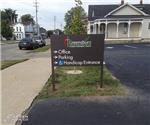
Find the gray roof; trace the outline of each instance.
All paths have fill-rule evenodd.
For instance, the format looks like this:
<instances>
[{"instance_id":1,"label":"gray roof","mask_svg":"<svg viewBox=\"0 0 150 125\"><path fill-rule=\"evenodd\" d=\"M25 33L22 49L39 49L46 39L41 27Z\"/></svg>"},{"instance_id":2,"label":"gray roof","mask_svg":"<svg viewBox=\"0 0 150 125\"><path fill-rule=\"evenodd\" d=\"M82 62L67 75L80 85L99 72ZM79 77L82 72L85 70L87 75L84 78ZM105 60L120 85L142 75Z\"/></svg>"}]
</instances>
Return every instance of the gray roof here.
<instances>
[{"instance_id":1,"label":"gray roof","mask_svg":"<svg viewBox=\"0 0 150 125\"><path fill-rule=\"evenodd\" d=\"M113 4L115 5L111 4L113 5L89 5L88 14L88 20L91 21L96 19L100 19L104 18L105 14L106 15L110 12L119 7L121 5L117 5ZM133 4L133 6L134 6L142 11L147 14L150 15L150 4L141 4L143 5L139 4ZM128 16L128 18L136 17L136 15L130 15L132 16ZM126 17L124 15L120 15L120 18ZM119 18L116 16L112 17L115 18ZM113 18L110 16L108 16L108 18ZM144 17L142 16L137 16L140 17ZM93 13L94 11L94 15Z\"/></svg>"}]
</instances>

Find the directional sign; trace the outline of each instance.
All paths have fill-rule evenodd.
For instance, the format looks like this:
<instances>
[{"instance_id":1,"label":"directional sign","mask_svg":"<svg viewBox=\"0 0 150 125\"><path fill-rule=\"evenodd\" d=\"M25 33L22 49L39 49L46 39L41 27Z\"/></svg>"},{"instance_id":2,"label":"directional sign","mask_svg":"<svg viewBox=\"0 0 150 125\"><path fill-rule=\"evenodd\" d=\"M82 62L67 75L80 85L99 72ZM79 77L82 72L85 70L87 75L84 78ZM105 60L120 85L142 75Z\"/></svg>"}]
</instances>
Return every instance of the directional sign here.
<instances>
[{"instance_id":1,"label":"directional sign","mask_svg":"<svg viewBox=\"0 0 150 125\"><path fill-rule=\"evenodd\" d=\"M103 82L103 68L104 50L104 34L93 34L91 35L73 35L69 36L61 35L63 36L53 35L51 38L51 50L52 68L52 86L53 90L57 90L55 88L55 79L54 66L81 66L96 65L100 65L101 67L100 81L101 81L100 87L102 88Z\"/></svg>"},{"instance_id":2,"label":"directional sign","mask_svg":"<svg viewBox=\"0 0 150 125\"><path fill-rule=\"evenodd\" d=\"M93 65L100 65L100 61L103 61L104 53L104 35L102 34L96 34L94 35L81 35L79 36L75 35L69 36L61 35L63 36L54 35L51 37L52 57L52 62L54 65L55 66L74 66Z\"/></svg>"}]
</instances>

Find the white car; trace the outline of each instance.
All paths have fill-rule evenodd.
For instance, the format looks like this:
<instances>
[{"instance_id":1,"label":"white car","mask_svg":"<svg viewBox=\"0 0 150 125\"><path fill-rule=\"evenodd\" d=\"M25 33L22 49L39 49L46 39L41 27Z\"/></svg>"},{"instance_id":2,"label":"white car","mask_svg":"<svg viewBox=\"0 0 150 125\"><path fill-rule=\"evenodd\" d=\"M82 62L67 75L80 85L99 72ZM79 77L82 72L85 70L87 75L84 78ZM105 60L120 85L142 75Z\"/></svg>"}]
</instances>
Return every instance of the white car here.
<instances>
[{"instance_id":1,"label":"white car","mask_svg":"<svg viewBox=\"0 0 150 125\"><path fill-rule=\"evenodd\" d=\"M43 40L41 36L34 36L33 39L38 43L40 47L47 45L46 44L45 40Z\"/></svg>"}]
</instances>

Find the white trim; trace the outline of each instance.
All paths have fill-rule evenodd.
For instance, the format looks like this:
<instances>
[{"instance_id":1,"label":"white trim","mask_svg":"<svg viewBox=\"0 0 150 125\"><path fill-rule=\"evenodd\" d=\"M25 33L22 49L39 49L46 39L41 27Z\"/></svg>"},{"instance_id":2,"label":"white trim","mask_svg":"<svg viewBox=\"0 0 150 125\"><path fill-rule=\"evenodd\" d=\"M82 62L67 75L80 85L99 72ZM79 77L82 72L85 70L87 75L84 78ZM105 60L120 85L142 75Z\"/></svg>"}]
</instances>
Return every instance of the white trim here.
<instances>
[{"instance_id":1,"label":"white trim","mask_svg":"<svg viewBox=\"0 0 150 125\"><path fill-rule=\"evenodd\" d=\"M98 22L99 23L98 21L104 21L102 23L106 22L106 20L109 20L107 21L112 20L117 21L117 20L121 21L128 20L134 21L135 20L142 20L146 18L109 18L111 19L96 19L92 21L88 21L89 23L94 23ZM91 24L91 25L92 25L93 24Z\"/></svg>"},{"instance_id":2,"label":"white trim","mask_svg":"<svg viewBox=\"0 0 150 125\"><path fill-rule=\"evenodd\" d=\"M145 13L139 9L134 6L130 4L128 4L130 7L136 10L144 15L144 16L149 15Z\"/></svg>"},{"instance_id":3,"label":"white trim","mask_svg":"<svg viewBox=\"0 0 150 125\"><path fill-rule=\"evenodd\" d=\"M130 4L127 3L122 5L110 12L106 15L103 17L106 17L117 11L126 6L129 6L137 11L143 15L146 16L148 14L146 14L142 11Z\"/></svg>"}]
</instances>

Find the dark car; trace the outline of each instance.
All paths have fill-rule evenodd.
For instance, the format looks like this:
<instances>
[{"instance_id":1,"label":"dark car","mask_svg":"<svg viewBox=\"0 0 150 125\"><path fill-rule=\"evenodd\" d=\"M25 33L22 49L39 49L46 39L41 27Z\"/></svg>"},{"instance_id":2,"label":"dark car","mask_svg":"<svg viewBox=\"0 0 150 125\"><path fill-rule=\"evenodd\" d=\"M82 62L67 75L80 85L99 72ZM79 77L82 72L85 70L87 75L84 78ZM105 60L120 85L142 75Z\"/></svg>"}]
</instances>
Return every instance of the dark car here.
<instances>
[{"instance_id":1,"label":"dark car","mask_svg":"<svg viewBox=\"0 0 150 125\"><path fill-rule=\"evenodd\" d=\"M18 45L19 49L25 48L26 49L34 49L39 47L39 45L34 39L30 38L23 38L19 43Z\"/></svg>"},{"instance_id":2,"label":"dark car","mask_svg":"<svg viewBox=\"0 0 150 125\"><path fill-rule=\"evenodd\" d=\"M33 39L38 43L40 47L47 45L46 44L45 40L40 36L34 36Z\"/></svg>"}]
</instances>

